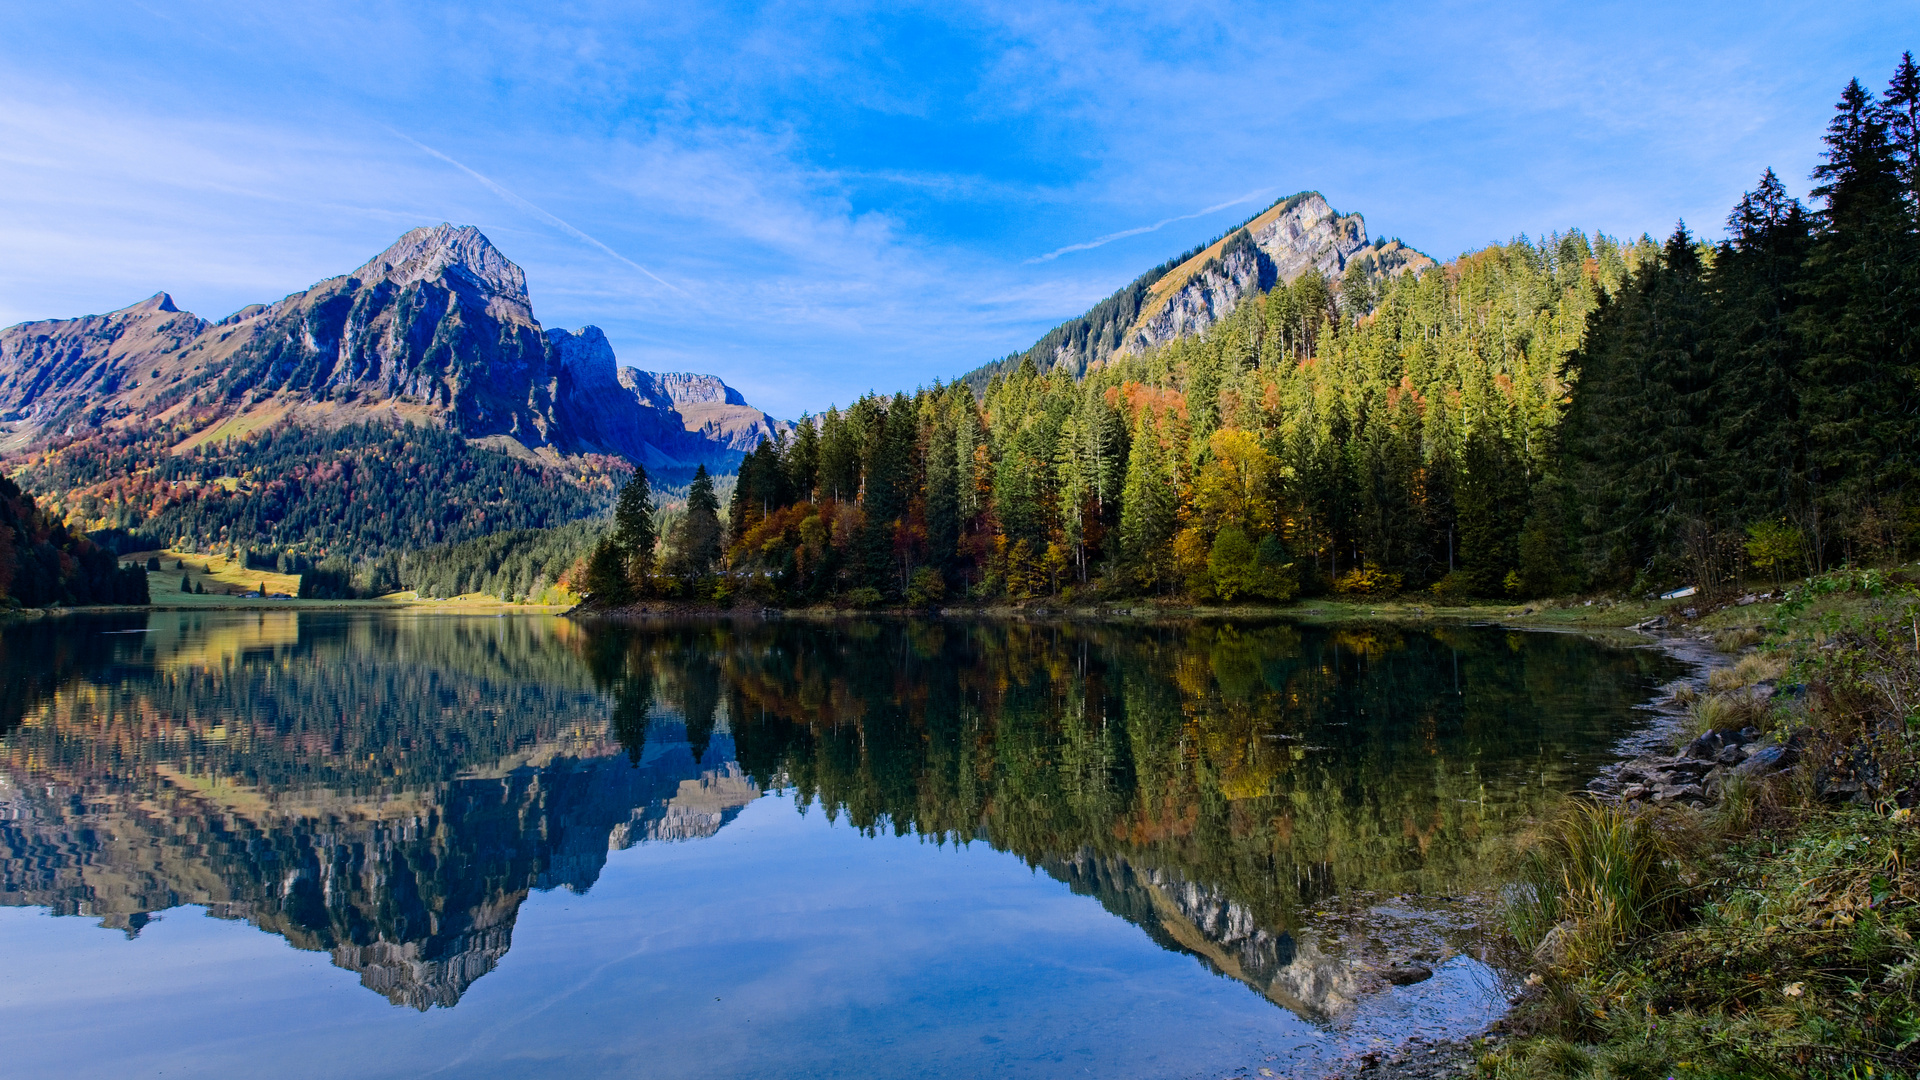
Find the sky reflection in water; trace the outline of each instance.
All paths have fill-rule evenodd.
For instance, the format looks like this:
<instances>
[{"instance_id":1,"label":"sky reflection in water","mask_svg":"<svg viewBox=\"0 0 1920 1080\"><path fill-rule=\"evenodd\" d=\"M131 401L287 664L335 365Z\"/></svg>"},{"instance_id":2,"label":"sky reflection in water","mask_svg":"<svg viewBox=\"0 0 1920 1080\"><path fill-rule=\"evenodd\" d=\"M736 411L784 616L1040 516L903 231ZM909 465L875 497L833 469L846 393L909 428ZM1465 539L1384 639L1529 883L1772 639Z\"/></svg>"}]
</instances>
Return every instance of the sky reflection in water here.
<instances>
[{"instance_id":1,"label":"sky reflection in water","mask_svg":"<svg viewBox=\"0 0 1920 1080\"><path fill-rule=\"evenodd\" d=\"M1579 783L1668 668L1659 658L1556 635L1206 626L1141 629L901 624L583 629L560 621L282 613L74 620L0 636L0 904L0 1052L12 1075L565 1076L1216 1075L1266 1066L1284 1074L1385 1033L1474 1023L1498 1002L1466 934L1393 893L1443 894L1471 883L1487 847L1543 797ZM1433 980L1385 992L1365 967L1425 948ZM1364 912L1336 939L1312 912L1345 904Z\"/></svg>"}]
</instances>

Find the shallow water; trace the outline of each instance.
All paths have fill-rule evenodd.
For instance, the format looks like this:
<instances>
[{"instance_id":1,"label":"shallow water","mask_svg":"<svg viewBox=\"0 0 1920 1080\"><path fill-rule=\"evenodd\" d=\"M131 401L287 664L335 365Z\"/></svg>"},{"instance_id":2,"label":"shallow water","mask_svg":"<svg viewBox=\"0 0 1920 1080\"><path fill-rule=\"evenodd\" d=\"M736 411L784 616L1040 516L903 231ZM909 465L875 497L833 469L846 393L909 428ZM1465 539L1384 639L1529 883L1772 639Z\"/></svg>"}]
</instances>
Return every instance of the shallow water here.
<instances>
[{"instance_id":1,"label":"shallow water","mask_svg":"<svg viewBox=\"0 0 1920 1080\"><path fill-rule=\"evenodd\" d=\"M1503 994L1478 954L1472 891L1502 839L1552 796L1580 785L1639 720L1633 707L1675 671L1666 658L1573 637L1478 628L1383 629L1220 623L1143 627L914 622L583 627L557 618L286 612L72 616L0 633L0 1054L10 1076L1167 1076L1305 1075L1378 1042L1472 1030L1498 1015ZM1407 962L1432 968L1431 980L1393 988L1377 972Z\"/></svg>"}]
</instances>

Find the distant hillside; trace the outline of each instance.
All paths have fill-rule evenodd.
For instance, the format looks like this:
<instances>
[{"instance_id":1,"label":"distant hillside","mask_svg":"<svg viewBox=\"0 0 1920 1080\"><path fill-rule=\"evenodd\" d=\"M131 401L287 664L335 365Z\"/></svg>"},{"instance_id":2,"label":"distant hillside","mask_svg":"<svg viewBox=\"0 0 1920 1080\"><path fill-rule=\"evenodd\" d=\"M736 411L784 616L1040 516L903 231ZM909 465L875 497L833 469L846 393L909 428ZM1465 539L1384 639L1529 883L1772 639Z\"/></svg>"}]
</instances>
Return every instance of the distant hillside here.
<instances>
[{"instance_id":1,"label":"distant hillside","mask_svg":"<svg viewBox=\"0 0 1920 1080\"><path fill-rule=\"evenodd\" d=\"M1368 240L1362 215L1341 215L1319 193L1308 191L1284 198L1217 239L1155 267L1081 316L1053 329L1031 348L969 372L961 380L979 391L995 374L1008 374L1029 358L1042 374L1061 366L1078 377L1095 364L1181 337L1201 333L1230 312L1247 293L1294 281L1313 270L1340 288L1349 273L1373 285L1409 271L1417 272L1436 265L1433 259L1395 240Z\"/></svg>"},{"instance_id":2,"label":"distant hillside","mask_svg":"<svg viewBox=\"0 0 1920 1080\"><path fill-rule=\"evenodd\" d=\"M0 461L56 517L88 530L123 530L153 541L210 549L258 549L305 558L368 557L516 529L550 527L604 510L630 462L644 465L665 490L685 485L698 467L725 474L762 441L792 427L754 408L716 376L623 369L600 329L544 329L534 317L523 272L474 228L445 225L413 230L354 272L214 322L179 310L166 293L104 315L18 324L0 331Z\"/></svg>"},{"instance_id":3,"label":"distant hillside","mask_svg":"<svg viewBox=\"0 0 1920 1080\"><path fill-rule=\"evenodd\" d=\"M544 330L534 317L523 273L474 228L444 225L413 230L360 268L269 304L253 305L215 323L179 310L166 293L109 314L25 323L0 332L0 448L19 456L106 432L132 430L166 435L175 451L289 421L318 428L411 421L434 425L505 452L554 458L591 454L615 455L662 473L729 470L762 439L783 428L713 376L622 370L599 329Z\"/></svg>"}]
</instances>

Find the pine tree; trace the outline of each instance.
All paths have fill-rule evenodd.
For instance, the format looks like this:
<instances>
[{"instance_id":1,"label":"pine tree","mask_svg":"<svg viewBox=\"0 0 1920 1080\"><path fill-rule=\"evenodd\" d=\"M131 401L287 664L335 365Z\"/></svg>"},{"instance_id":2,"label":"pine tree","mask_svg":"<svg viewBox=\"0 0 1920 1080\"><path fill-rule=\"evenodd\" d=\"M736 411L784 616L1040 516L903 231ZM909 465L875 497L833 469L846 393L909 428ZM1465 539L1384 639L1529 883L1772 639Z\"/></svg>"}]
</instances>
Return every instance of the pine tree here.
<instances>
[{"instance_id":1,"label":"pine tree","mask_svg":"<svg viewBox=\"0 0 1920 1080\"><path fill-rule=\"evenodd\" d=\"M1627 585L1642 571L1661 576L1677 573L1689 533L1705 522L1710 487L1704 455L1713 393L1709 311L1701 261L1690 236L1682 224L1655 258L1642 263L1618 298L1595 309L1578 362L1579 380L1565 442L1575 460L1574 481L1585 510L1589 571L1616 585ZM1460 496L1463 534L1469 514L1465 486ZM1528 501L1524 484L1518 497L1523 509ZM1475 465L1462 462L1470 475Z\"/></svg>"},{"instance_id":2,"label":"pine tree","mask_svg":"<svg viewBox=\"0 0 1920 1080\"><path fill-rule=\"evenodd\" d=\"M787 445L783 463L793 497L798 501L814 501L819 497L816 493L819 471L819 429L811 415L803 415L798 423L793 438Z\"/></svg>"},{"instance_id":3,"label":"pine tree","mask_svg":"<svg viewBox=\"0 0 1920 1080\"><path fill-rule=\"evenodd\" d=\"M925 487L928 562L943 574L953 565L960 531L960 491L961 472L956 457L956 441L952 407L945 394L936 391L930 408L923 410L923 443L925 458Z\"/></svg>"},{"instance_id":4,"label":"pine tree","mask_svg":"<svg viewBox=\"0 0 1920 1080\"><path fill-rule=\"evenodd\" d=\"M1882 110L1888 129L1888 139L1894 154L1898 174L1902 180L1906 199L1911 207L1920 208L1920 71L1910 51L1903 54L1882 100Z\"/></svg>"},{"instance_id":5,"label":"pine tree","mask_svg":"<svg viewBox=\"0 0 1920 1080\"><path fill-rule=\"evenodd\" d=\"M1805 505L1805 444L1799 407L1800 348L1794 329L1796 283L1808 251L1812 228L1801 205L1789 196L1770 168L1754 191L1745 195L1728 219L1729 239L1719 248L1710 277L1714 309L1714 391L1706 449L1709 474L1716 478L1709 500L1713 516L1728 528L1772 520Z\"/></svg>"},{"instance_id":6,"label":"pine tree","mask_svg":"<svg viewBox=\"0 0 1920 1080\"><path fill-rule=\"evenodd\" d=\"M1121 565L1124 579L1142 590L1151 591L1168 578L1168 548L1176 526L1177 498L1150 407L1142 410L1135 426L1123 491L1120 523Z\"/></svg>"},{"instance_id":7,"label":"pine tree","mask_svg":"<svg viewBox=\"0 0 1920 1080\"><path fill-rule=\"evenodd\" d=\"M613 543L625 557L625 578L635 590L643 589L653 570L656 535L649 478L643 466L635 464L633 473L620 492L614 511Z\"/></svg>"},{"instance_id":8,"label":"pine tree","mask_svg":"<svg viewBox=\"0 0 1920 1080\"><path fill-rule=\"evenodd\" d=\"M1825 518L1853 519L1877 507L1884 511L1899 507L1914 481L1916 440L1915 339L1916 319L1914 226L1881 112L1856 80L1846 87L1826 137L1825 161L1815 170L1815 196L1826 202L1803 280L1799 325L1806 350L1804 404L1816 501ZM1816 529L1816 563L1826 558L1831 531ZM1853 556L1853 541L1846 540L1840 553Z\"/></svg>"},{"instance_id":9,"label":"pine tree","mask_svg":"<svg viewBox=\"0 0 1920 1080\"><path fill-rule=\"evenodd\" d=\"M1506 575L1517 566L1518 517L1525 514L1524 496L1516 500L1517 491L1524 492L1514 457L1505 440L1495 433L1481 430L1471 433L1463 446L1461 483L1459 497L1460 563L1476 594L1484 596L1504 595Z\"/></svg>"},{"instance_id":10,"label":"pine tree","mask_svg":"<svg viewBox=\"0 0 1920 1080\"><path fill-rule=\"evenodd\" d=\"M690 487L686 512L673 529L669 572L687 582L710 574L721 554L722 534L713 482L702 464L697 470Z\"/></svg>"}]
</instances>

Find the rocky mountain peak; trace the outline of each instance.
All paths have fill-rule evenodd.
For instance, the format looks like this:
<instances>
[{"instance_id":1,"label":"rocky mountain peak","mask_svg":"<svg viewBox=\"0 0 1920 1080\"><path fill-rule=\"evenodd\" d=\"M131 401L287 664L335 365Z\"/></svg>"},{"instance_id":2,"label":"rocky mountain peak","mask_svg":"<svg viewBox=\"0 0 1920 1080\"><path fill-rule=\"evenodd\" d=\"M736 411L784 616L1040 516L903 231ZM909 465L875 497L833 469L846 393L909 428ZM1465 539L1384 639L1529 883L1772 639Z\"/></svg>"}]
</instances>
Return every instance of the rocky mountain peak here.
<instances>
[{"instance_id":1,"label":"rocky mountain peak","mask_svg":"<svg viewBox=\"0 0 1920 1080\"><path fill-rule=\"evenodd\" d=\"M598 327L588 325L573 333L559 328L547 330L547 338L563 368L571 377L574 387L584 391L620 393L621 387L617 372L617 360L610 342Z\"/></svg>"},{"instance_id":2,"label":"rocky mountain peak","mask_svg":"<svg viewBox=\"0 0 1920 1080\"><path fill-rule=\"evenodd\" d=\"M350 275L366 284L384 280L403 287L418 281L430 281L445 275L459 278L485 293L526 304L528 300L524 271L500 253L477 227L446 224L413 229Z\"/></svg>"},{"instance_id":3,"label":"rocky mountain peak","mask_svg":"<svg viewBox=\"0 0 1920 1080\"><path fill-rule=\"evenodd\" d=\"M167 292L161 291L144 301L124 310L130 314L163 313L175 313L180 310L174 303Z\"/></svg>"},{"instance_id":4,"label":"rocky mountain peak","mask_svg":"<svg viewBox=\"0 0 1920 1080\"><path fill-rule=\"evenodd\" d=\"M680 372L648 372L629 367L620 369L619 381L643 399L663 408L679 408L691 405L747 405L744 396L715 376Z\"/></svg>"}]
</instances>

